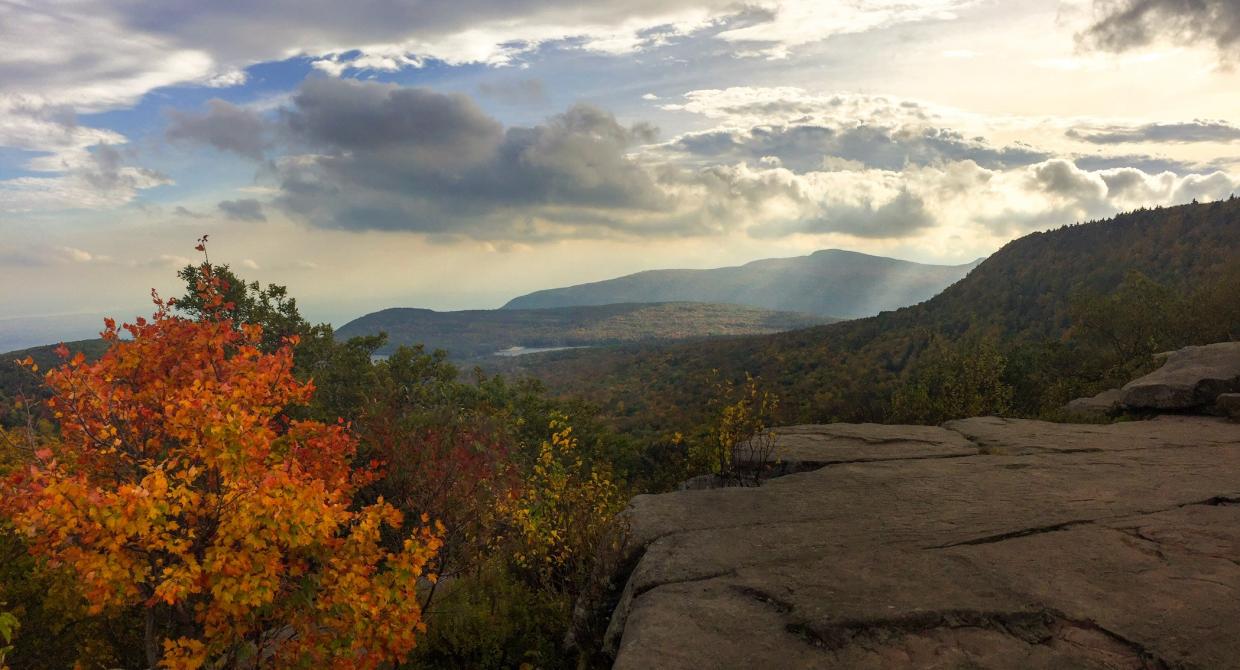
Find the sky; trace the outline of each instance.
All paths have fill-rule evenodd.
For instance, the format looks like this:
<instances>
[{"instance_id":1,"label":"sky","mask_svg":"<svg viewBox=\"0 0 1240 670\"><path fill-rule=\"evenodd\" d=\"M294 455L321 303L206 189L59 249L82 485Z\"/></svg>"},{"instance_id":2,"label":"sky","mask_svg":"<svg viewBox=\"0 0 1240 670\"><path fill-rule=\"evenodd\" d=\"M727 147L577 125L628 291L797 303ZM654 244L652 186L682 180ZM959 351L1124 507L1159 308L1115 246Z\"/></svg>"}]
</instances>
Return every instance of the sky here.
<instances>
[{"instance_id":1,"label":"sky","mask_svg":"<svg viewBox=\"0 0 1240 670\"><path fill-rule=\"evenodd\" d=\"M248 279L287 285L310 319L336 324L384 307L491 308L525 292L666 267L716 267L834 247L930 263L967 263L1022 235L1142 207L1226 198L1240 189L1240 4L1233 0L598 0L267 0L0 0L0 328L29 316L113 313L123 319L144 309L151 289L177 296L176 269L199 259L194 240L207 233L211 258Z\"/></svg>"}]
</instances>

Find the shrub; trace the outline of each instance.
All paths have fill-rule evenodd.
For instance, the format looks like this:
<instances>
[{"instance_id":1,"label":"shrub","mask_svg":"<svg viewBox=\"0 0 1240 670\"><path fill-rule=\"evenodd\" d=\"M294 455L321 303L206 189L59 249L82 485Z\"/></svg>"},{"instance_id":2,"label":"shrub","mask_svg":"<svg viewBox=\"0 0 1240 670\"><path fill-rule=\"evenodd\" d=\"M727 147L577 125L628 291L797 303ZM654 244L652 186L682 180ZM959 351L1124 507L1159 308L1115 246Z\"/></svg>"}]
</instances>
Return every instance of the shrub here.
<instances>
[{"instance_id":1,"label":"shrub","mask_svg":"<svg viewBox=\"0 0 1240 670\"><path fill-rule=\"evenodd\" d=\"M776 435L770 428L772 417L778 407L778 397L762 388L754 377L746 373L744 383L739 386L729 381L715 383L715 395L711 402L717 408L714 421L706 437L691 450L691 457L697 469L732 483L756 485L774 463Z\"/></svg>"}]
</instances>

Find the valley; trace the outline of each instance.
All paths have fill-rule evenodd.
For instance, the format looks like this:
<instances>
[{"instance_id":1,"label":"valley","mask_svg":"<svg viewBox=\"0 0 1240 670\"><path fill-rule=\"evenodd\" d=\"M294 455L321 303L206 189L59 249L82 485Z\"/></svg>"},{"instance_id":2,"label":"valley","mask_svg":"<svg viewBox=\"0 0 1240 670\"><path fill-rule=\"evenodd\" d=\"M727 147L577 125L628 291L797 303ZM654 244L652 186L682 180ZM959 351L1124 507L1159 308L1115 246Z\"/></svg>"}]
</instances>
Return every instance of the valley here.
<instances>
[{"instance_id":1,"label":"valley","mask_svg":"<svg viewBox=\"0 0 1240 670\"><path fill-rule=\"evenodd\" d=\"M800 313L782 312L744 306L695 303L652 303L530 309L475 310L440 312L425 309L393 308L366 315L345 324L336 330L337 337L345 338L386 333L388 340L377 353L389 353L400 346L423 344L428 350L443 349L454 360L465 361L532 353L585 347L764 334L809 327L837 321L832 318Z\"/></svg>"}]
</instances>

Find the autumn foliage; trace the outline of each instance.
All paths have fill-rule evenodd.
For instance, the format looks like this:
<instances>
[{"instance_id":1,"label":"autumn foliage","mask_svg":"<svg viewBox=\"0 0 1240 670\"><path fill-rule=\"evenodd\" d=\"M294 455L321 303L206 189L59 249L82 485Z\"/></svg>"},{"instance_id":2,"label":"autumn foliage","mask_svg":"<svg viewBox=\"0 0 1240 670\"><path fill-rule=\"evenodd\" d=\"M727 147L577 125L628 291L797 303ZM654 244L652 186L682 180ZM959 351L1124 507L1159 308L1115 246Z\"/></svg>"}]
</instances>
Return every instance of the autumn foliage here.
<instances>
[{"instance_id":1,"label":"autumn foliage","mask_svg":"<svg viewBox=\"0 0 1240 670\"><path fill-rule=\"evenodd\" d=\"M511 492L499 507L511 526L511 537L503 539L514 543L513 556L515 564L545 589L571 592L578 587L593 554L623 506L625 498L608 470L600 464L592 466L583 460L579 443L567 418L562 416L550 421L551 437L541 443L536 461L526 476L524 486Z\"/></svg>"},{"instance_id":2,"label":"autumn foliage","mask_svg":"<svg viewBox=\"0 0 1240 670\"><path fill-rule=\"evenodd\" d=\"M293 378L292 340L269 354L260 349L262 327L231 322L223 296L226 289L205 264L197 287L204 307L198 319L176 317L157 295L154 318L119 328L110 320L103 335L112 346L93 364L76 355L45 376L61 434L4 482L4 511L34 554L71 571L91 611L141 610L148 664L165 668L246 667L371 668L404 659L414 646L423 623L416 590L436 578L425 570L441 544L438 529L423 515L420 528L401 537L402 513L382 499L358 509L353 495L374 476L351 467L357 446L346 425L289 419L288 409L308 402L315 388Z\"/></svg>"}]
</instances>

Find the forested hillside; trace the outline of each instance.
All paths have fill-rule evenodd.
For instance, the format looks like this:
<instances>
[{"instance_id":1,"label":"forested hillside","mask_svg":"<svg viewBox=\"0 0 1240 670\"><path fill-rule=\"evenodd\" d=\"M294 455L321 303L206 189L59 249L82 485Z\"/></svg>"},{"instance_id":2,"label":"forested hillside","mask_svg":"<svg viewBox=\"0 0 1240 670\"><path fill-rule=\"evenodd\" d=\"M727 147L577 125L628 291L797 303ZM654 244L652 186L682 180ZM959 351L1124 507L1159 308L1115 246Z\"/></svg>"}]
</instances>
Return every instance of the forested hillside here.
<instances>
[{"instance_id":1,"label":"forested hillside","mask_svg":"<svg viewBox=\"0 0 1240 670\"><path fill-rule=\"evenodd\" d=\"M660 303L656 304L629 304L525 310L475 310L440 312L425 309L397 308L382 310L353 320L336 331L341 338L387 333L388 341L379 352L387 354L402 345L422 344L429 350L442 349L458 360L489 356L512 347L539 348L592 346L694 338L772 333L828 323L834 319L806 314L783 312L733 305L690 303Z\"/></svg>"},{"instance_id":2,"label":"forested hillside","mask_svg":"<svg viewBox=\"0 0 1240 670\"><path fill-rule=\"evenodd\" d=\"M28 358L42 370L48 370L64 361L55 353L57 343L0 354L0 425L16 421L15 417L5 416L13 412L12 401L21 396L41 397L44 393L40 377L23 368L17 361ZM80 352L90 359L95 359L107 349L107 342L97 338L64 343L68 350L75 353Z\"/></svg>"},{"instance_id":3,"label":"forested hillside","mask_svg":"<svg viewBox=\"0 0 1240 670\"><path fill-rule=\"evenodd\" d=\"M928 265L834 249L817 251L809 256L758 260L741 266L702 270L652 270L609 280L562 288L539 291L513 299L504 309L523 309L638 302L688 301L747 305L769 309L802 312L844 318L857 318L922 302L967 274L977 263L954 266Z\"/></svg>"},{"instance_id":4,"label":"forested hillside","mask_svg":"<svg viewBox=\"0 0 1240 670\"><path fill-rule=\"evenodd\" d=\"M1134 211L1106 221L1096 221L1029 235L1007 244L962 280L925 303L868 318L799 331L683 346L637 347L599 351L555 352L512 363L509 372L527 372L547 381L553 390L591 398L626 427L655 429L694 422L714 372L735 380L749 371L782 397L780 421L791 423L839 420L883 420L892 415L892 393L932 359L947 360L953 347L996 352L1005 360L1004 370L1030 413L1060 399L1047 390L1056 385L1055 376L1098 366L1099 354L1074 362L1084 343L1075 341L1072 325L1088 316L1079 314L1123 286L1125 304L1107 306L1109 319L1129 318L1133 323L1115 323L1112 333L1093 333L1094 338L1121 339L1129 334L1153 343L1193 339L1191 334L1159 335L1207 316L1226 329L1224 316L1195 314L1201 307L1179 301L1194 297L1226 301L1240 260L1240 199L1231 201ZM1104 381L1105 371L1095 371L1093 376L1055 392L1068 394ZM985 358L966 354L955 359L976 362ZM919 361L929 348L937 354ZM1130 354L1148 345L1137 343Z\"/></svg>"}]
</instances>

